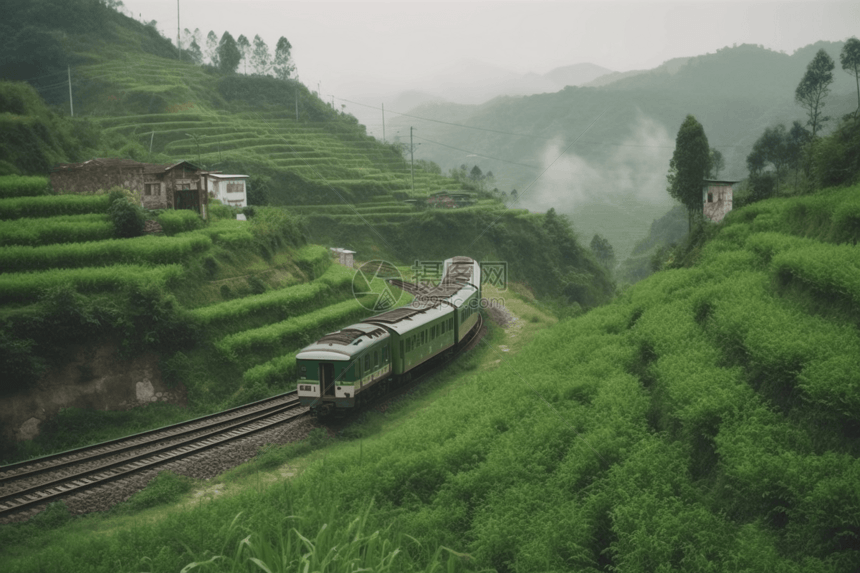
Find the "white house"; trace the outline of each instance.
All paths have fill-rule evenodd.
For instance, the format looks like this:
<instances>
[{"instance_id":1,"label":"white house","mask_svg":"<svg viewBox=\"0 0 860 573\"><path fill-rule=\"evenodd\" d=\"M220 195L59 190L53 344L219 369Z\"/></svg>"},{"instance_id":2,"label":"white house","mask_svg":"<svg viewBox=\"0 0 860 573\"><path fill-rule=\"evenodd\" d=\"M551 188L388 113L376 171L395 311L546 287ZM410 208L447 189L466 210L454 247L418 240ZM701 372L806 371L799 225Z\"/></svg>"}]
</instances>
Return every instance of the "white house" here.
<instances>
[{"instance_id":1,"label":"white house","mask_svg":"<svg viewBox=\"0 0 860 573\"><path fill-rule=\"evenodd\" d=\"M739 181L719 180L706 180L703 180L703 213L705 217L711 221L719 223L724 218L726 214L732 210L733 196L733 185Z\"/></svg>"},{"instance_id":2,"label":"white house","mask_svg":"<svg viewBox=\"0 0 860 573\"><path fill-rule=\"evenodd\" d=\"M248 205L247 200L248 175L232 174L208 173L210 196L219 200L225 205L240 207L245 207Z\"/></svg>"},{"instance_id":3,"label":"white house","mask_svg":"<svg viewBox=\"0 0 860 573\"><path fill-rule=\"evenodd\" d=\"M341 248L336 248L332 247L331 250L334 258L338 259L339 263L349 268L354 268L354 261L353 256L357 252Z\"/></svg>"}]
</instances>

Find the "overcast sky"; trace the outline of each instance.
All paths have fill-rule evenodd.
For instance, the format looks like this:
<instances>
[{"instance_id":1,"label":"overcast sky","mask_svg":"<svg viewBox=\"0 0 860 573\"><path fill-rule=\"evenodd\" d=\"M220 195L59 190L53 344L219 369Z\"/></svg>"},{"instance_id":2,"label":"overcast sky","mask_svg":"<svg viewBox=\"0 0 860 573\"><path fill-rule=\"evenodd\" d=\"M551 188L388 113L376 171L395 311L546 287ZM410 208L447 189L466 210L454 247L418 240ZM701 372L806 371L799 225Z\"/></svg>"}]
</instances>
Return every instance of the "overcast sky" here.
<instances>
[{"instance_id":1,"label":"overcast sky","mask_svg":"<svg viewBox=\"0 0 860 573\"><path fill-rule=\"evenodd\" d=\"M293 46L293 55L300 79L312 89L320 85L324 95L348 98L370 93L393 93L414 87L424 77L438 74L466 59L521 72L545 73L559 66L588 62L617 71L652 68L673 57L701 55L733 44L750 43L788 52L819 40L838 41L860 33L860 2L703 1L687 0L683 2L623 1L498 2L477 0L451 2L401 1L382 2L317 0L312 2L275 0L179 0L181 28L199 28L205 36L211 29L220 37L226 29L235 37L260 35L273 50L279 36L286 36ZM175 39L177 24L177 0L124 0L127 8L144 21L156 20L162 33Z\"/></svg>"}]
</instances>

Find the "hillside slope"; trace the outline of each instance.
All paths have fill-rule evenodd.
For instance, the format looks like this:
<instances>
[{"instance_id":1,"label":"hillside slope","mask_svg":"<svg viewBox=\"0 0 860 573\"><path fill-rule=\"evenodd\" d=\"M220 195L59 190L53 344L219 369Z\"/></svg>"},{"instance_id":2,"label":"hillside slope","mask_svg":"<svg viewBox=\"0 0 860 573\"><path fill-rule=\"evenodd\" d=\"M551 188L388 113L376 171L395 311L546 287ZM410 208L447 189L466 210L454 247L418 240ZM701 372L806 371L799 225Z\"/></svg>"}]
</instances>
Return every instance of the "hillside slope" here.
<instances>
[{"instance_id":1,"label":"hillside slope","mask_svg":"<svg viewBox=\"0 0 860 573\"><path fill-rule=\"evenodd\" d=\"M853 572L860 567L858 552L860 397L860 270L856 244L860 236L860 186L807 197L769 200L732 212L718 228L694 267L660 272L635 285L618 301L544 330L516 356L507 355L494 338L421 408L408 409L393 423L398 431L354 434L307 463L300 475L245 494L194 506L156 521L121 526L108 536L81 536L73 523L64 542L77 548L71 555L63 546L28 542L12 528L0 533L25 544L4 554L2 562L22 571L38 571L48 563L61 563L73 570L86 570L91 554L113 564L156 554L159 570L175 570L218 554L229 569L252 557L271 569L303 539L314 540L304 559L317 559L344 538L362 566L426 572L445 564L449 571L534 571L549 572L622 570ZM284 516L291 516L290 531L284 534ZM257 468L274 457L266 452Z\"/></svg>"},{"instance_id":2,"label":"hillside slope","mask_svg":"<svg viewBox=\"0 0 860 573\"><path fill-rule=\"evenodd\" d=\"M665 179L679 126L687 114L693 114L704 127L710 146L720 150L727 164L720 177L739 180L747 175L745 159L765 128L798 120L805 124L805 111L794 102L794 90L817 49L825 49L837 64L826 113L836 119L856 108L857 98L853 77L837 69L842 42L820 42L788 55L749 45L723 49L714 54L673 60L660 67L598 87L569 87L559 92L520 97L500 97L484 104L465 107L442 103L429 104L409 111L409 116L389 120L392 131L414 124L422 144L415 155L434 161L446 170L467 162L494 173L498 187L506 193L517 188L521 206L542 211L551 206L568 215L584 238L597 232L609 239L621 259L628 255L637 241L646 235L650 221L663 215L672 205Z\"/></svg>"}]
</instances>

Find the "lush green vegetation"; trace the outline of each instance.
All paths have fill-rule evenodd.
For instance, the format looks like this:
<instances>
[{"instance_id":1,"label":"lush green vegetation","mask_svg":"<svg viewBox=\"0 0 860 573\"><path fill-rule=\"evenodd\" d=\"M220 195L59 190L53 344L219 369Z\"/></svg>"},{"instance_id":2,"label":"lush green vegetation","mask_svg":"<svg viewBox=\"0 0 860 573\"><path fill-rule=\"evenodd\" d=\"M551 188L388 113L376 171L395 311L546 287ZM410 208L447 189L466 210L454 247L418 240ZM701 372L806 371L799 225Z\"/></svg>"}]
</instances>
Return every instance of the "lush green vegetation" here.
<instances>
[{"instance_id":1,"label":"lush green vegetation","mask_svg":"<svg viewBox=\"0 0 860 573\"><path fill-rule=\"evenodd\" d=\"M115 237L115 228L112 222L105 215L98 213L79 215L16 219L0 221L0 238L4 245L25 245L32 246L105 240Z\"/></svg>"},{"instance_id":2,"label":"lush green vegetation","mask_svg":"<svg viewBox=\"0 0 860 573\"><path fill-rule=\"evenodd\" d=\"M857 551L858 407L860 336L857 331L856 248L860 227L847 225L845 213L856 212L859 188L855 186L810 196L766 200L730 213L686 263L692 267L667 269L635 284L614 302L538 332L536 340L513 356L496 350L507 337L495 330L487 343L419 392L424 398L414 407L407 401L384 414L369 413L321 455L308 458L299 476L161 516L158 520L119 524L97 518L24 526L0 528L9 543L2 559L25 572L61 561L68 570L97 570L115 562L145 563L153 570L175 570L194 562L210 570L229 571L257 562L272 570L289 570L305 559L320 559L341 534L389 548L364 565L379 570L423 571L444 564L450 570L542 571L603 570L647 571L668 567L681 570L853 571L860 567ZM306 445L267 449L252 468L227 479L246 479L307 454ZM264 365L246 373L246 380L265 380ZM52 544L36 549L41 535L51 535ZM277 359L287 368L294 356ZM354 536L359 522L367 535ZM109 527L112 535L90 534Z\"/></svg>"}]
</instances>

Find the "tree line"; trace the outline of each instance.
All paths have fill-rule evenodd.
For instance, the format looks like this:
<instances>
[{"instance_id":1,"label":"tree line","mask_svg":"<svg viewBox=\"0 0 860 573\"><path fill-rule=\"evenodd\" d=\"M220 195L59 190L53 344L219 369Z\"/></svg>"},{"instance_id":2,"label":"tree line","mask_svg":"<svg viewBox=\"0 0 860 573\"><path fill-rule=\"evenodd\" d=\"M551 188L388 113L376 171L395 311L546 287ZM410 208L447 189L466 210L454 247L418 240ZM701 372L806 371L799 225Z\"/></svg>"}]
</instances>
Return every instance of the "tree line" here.
<instances>
[{"instance_id":1,"label":"tree line","mask_svg":"<svg viewBox=\"0 0 860 573\"><path fill-rule=\"evenodd\" d=\"M748 202L780 194L780 183L793 170L795 190L849 183L860 175L860 56L860 40L853 36L845 44L839 57L842 69L855 77L857 85L858 108L853 113L845 116L835 133L824 139L820 135L824 127L832 118L823 113L833 80L834 61L823 49L818 51L808 66L795 91L795 101L806 111L806 122L794 121L789 129L782 124L766 128L754 145L746 160L750 175L748 183L751 190ZM708 178L717 178L724 165L722 154L710 147L703 127L693 115L687 115L678 132L675 151L669 165L667 192L688 209L690 228L696 215L702 212L702 180Z\"/></svg>"},{"instance_id":2,"label":"tree line","mask_svg":"<svg viewBox=\"0 0 860 573\"><path fill-rule=\"evenodd\" d=\"M244 34L236 38L226 30L219 40L215 32L210 30L204 41L201 31L197 28L193 32L185 27L180 40L180 58L198 65L210 65L225 73L235 73L240 72L247 75L249 66L253 75L264 76L272 76L284 80L291 78L296 69L291 53L292 46L286 37L281 36L276 44L274 54L271 53L268 45L259 35L255 35L252 43Z\"/></svg>"},{"instance_id":3,"label":"tree line","mask_svg":"<svg viewBox=\"0 0 860 573\"><path fill-rule=\"evenodd\" d=\"M794 121L789 129L781 124L767 128L755 143L746 160L749 172L753 198L758 199L780 194L780 184L788 174L793 175L793 187L798 190L803 182L808 191L816 183L822 186L846 181L833 181L830 176L828 151L834 141L825 142L820 135L827 123L833 118L824 113L826 102L834 76L835 62L823 49L818 51L809 64L795 91L795 101L806 111L806 122ZM845 44L840 54L840 63L843 70L854 77L857 88L858 105L856 110L844 118L834 135L837 139L857 130L857 123L860 119L860 40L853 36Z\"/></svg>"}]
</instances>

